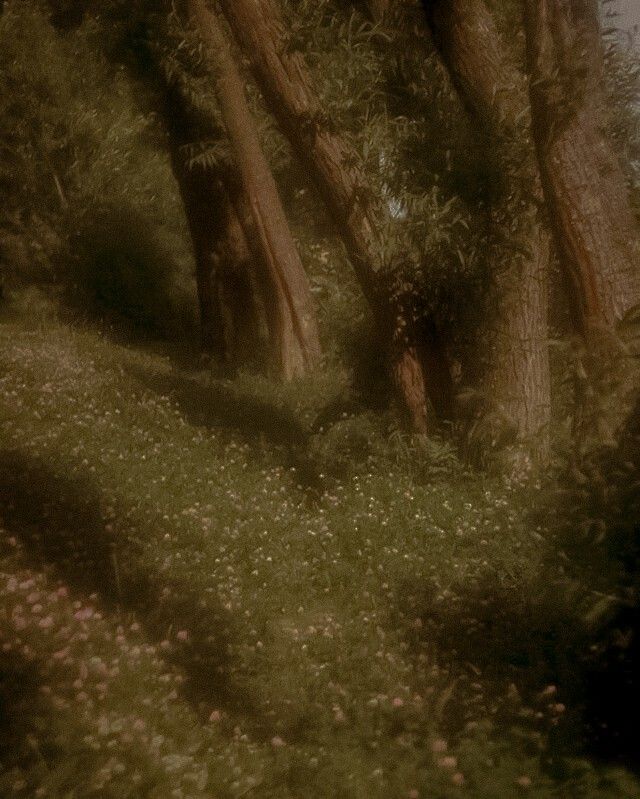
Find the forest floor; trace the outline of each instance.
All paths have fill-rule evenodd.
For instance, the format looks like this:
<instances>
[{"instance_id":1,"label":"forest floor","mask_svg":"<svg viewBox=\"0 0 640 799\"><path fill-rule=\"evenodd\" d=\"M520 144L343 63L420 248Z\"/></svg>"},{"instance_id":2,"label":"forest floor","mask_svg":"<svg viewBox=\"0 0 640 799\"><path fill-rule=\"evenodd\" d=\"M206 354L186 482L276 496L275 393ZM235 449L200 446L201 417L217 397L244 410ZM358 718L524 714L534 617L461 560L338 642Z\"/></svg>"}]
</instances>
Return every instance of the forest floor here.
<instances>
[{"instance_id":1,"label":"forest floor","mask_svg":"<svg viewBox=\"0 0 640 799\"><path fill-rule=\"evenodd\" d=\"M167 352L116 342L97 331L17 313L0 322L0 795L22 797L234 797L344 799L567 797L639 797L640 784L630 771L586 756L582 715L572 676L574 650L580 643L581 590L566 592L564 565L531 512L545 501L539 485L520 486L454 469L426 474L412 467L415 454L347 459L334 474L324 473L309 421L319 411L324 389L312 381L284 390L280 399L256 379L221 380Z\"/></svg>"}]
</instances>

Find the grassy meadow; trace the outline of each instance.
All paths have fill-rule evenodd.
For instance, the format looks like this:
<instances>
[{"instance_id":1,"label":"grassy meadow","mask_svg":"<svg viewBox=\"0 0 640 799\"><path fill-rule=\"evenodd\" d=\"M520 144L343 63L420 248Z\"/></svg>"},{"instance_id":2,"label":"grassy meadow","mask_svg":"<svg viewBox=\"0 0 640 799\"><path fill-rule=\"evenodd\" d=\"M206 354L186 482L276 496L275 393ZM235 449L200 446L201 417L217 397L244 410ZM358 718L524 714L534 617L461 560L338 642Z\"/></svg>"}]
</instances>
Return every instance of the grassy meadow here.
<instances>
[{"instance_id":1,"label":"grassy meadow","mask_svg":"<svg viewBox=\"0 0 640 799\"><path fill-rule=\"evenodd\" d=\"M381 799L428 797L636 797L640 786L631 772L592 753L595 734L589 724L589 614L598 613L608 584L602 570L579 566L561 547L559 495L551 493L544 480L522 485L465 471L445 443L421 450L398 434L390 436L366 415L341 414L323 427L316 420L343 388L340 371L284 387L247 375L226 381L175 348L117 342L108 330L42 318L26 305L4 313L0 327L1 392L0 516L3 530L0 568L1 700L0 795L22 797L238 797Z\"/></svg>"}]
</instances>

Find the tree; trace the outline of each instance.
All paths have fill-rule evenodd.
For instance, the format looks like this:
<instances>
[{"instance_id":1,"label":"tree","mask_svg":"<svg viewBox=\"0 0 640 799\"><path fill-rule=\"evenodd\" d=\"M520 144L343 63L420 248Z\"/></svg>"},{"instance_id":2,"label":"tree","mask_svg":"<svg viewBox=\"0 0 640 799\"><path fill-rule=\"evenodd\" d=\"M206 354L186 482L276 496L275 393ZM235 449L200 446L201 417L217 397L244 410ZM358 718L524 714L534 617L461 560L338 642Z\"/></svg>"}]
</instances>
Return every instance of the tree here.
<instances>
[{"instance_id":1,"label":"tree","mask_svg":"<svg viewBox=\"0 0 640 799\"><path fill-rule=\"evenodd\" d=\"M443 351L436 335L421 336L416 321L416 299L411 286L399 278L400 270L393 271L398 261L413 257L399 246L393 258L383 259L384 237L392 238L393 222L387 205L367 181L359 154L337 134L314 92L311 76L301 53L289 46L288 36L275 0L222 0L221 6L233 32L250 62L255 76L269 107L297 156L311 177L341 236L364 294L370 304L381 338L388 348L391 376L413 432L426 433L428 393L444 412L450 410L451 400L450 378ZM428 363L439 367L429 372Z\"/></svg>"},{"instance_id":2,"label":"tree","mask_svg":"<svg viewBox=\"0 0 640 799\"><path fill-rule=\"evenodd\" d=\"M540 461L548 454L548 432L550 409L550 384L548 346L548 275L550 248L547 233L539 219L538 208L542 201L542 191L531 138L526 80L511 58L484 0L423 0L433 40L482 141L483 156L488 166L487 204L489 249L487 254L490 283L488 322L483 343L485 360L481 393L487 400L481 404L484 414L498 415L499 424L509 426L519 446Z\"/></svg>"},{"instance_id":3,"label":"tree","mask_svg":"<svg viewBox=\"0 0 640 799\"><path fill-rule=\"evenodd\" d=\"M231 164L213 166L203 163L191 163L188 153L205 138L220 142L223 133L194 109L176 81L167 80L162 65L157 65L161 112L167 132L171 164L179 188L192 241L195 263L203 348L215 355L217 361L232 367L253 350L259 334L259 310L252 259L243 229L240 224L228 190L229 174L233 168Z\"/></svg>"},{"instance_id":4,"label":"tree","mask_svg":"<svg viewBox=\"0 0 640 799\"><path fill-rule=\"evenodd\" d=\"M563 267L570 287L569 299L577 328L589 339L595 331L611 330L640 299L640 239L621 165L607 133L608 111L603 81L604 57L596 0L525 0L525 18L533 127L544 190Z\"/></svg>"},{"instance_id":5,"label":"tree","mask_svg":"<svg viewBox=\"0 0 640 799\"><path fill-rule=\"evenodd\" d=\"M294 243L280 200L275 183L260 144L255 124L247 105L244 86L223 30L215 13L207 8L203 0L188 0L187 7L190 21L206 43L208 55L216 72L216 93L225 127L229 136L244 190L247 196L256 233L271 276L274 310L277 320L278 369L286 379L303 374L318 362L320 355L319 339L309 284Z\"/></svg>"}]
</instances>

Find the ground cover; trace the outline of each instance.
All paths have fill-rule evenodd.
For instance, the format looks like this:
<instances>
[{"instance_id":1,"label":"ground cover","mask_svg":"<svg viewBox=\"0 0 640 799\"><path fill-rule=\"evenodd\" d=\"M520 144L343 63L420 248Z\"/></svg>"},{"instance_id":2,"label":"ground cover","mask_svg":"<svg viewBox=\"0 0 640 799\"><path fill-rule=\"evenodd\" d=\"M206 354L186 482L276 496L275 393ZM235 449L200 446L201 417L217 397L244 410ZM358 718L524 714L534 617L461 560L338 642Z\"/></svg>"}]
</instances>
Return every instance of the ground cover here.
<instances>
[{"instance_id":1,"label":"ground cover","mask_svg":"<svg viewBox=\"0 0 640 799\"><path fill-rule=\"evenodd\" d=\"M284 389L244 375L234 381L218 379L196 362L184 363L172 352L117 343L98 331L16 314L0 323L0 566L1 700L0 794L10 796L89 797L386 797L635 797L640 787L628 771L584 757L581 694L573 684L574 655L585 643L580 622L590 587L571 577L531 509L544 504L542 485L520 486L441 464L449 454L423 453L432 469L420 469L410 444L375 444L379 433L372 419L341 416L321 431L312 422L341 389L335 373Z\"/></svg>"}]
</instances>

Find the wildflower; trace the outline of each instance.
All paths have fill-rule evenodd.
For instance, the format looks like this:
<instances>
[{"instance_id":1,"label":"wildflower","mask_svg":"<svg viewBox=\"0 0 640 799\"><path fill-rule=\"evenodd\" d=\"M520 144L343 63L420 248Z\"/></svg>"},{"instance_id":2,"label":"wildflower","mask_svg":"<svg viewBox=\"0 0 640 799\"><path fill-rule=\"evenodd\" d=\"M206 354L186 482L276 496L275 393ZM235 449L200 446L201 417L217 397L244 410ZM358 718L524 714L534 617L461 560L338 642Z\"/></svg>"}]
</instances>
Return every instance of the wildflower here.
<instances>
[{"instance_id":1,"label":"wildflower","mask_svg":"<svg viewBox=\"0 0 640 799\"><path fill-rule=\"evenodd\" d=\"M523 789L527 789L531 787L532 783L531 778L525 775L521 775L516 781L516 784Z\"/></svg>"},{"instance_id":2,"label":"wildflower","mask_svg":"<svg viewBox=\"0 0 640 799\"><path fill-rule=\"evenodd\" d=\"M276 748L280 748L286 745L285 741L279 736L275 736L271 738L271 743L272 747Z\"/></svg>"},{"instance_id":3,"label":"wildflower","mask_svg":"<svg viewBox=\"0 0 640 799\"><path fill-rule=\"evenodd\" d=\"M451 775L451 781L455 786L460 787L464 785L465 779L463 773L457 772Z\"/></svg>"},{"instance_id":4,"label":"wildflower","mask_svg":"<svg viewBox=\"0 0 640 799\"><path fill-rule=\"evenodd\" d=\"M178 640L182 642L186 642L189 638L189 634L187 630L181 630L179 631L178 631L176 636Z\"/></svg>"},{"instance_id":5,"label":"wildflower","mask_svg":"<svg viewBox=\"0 0 640 799\"><path fill-rule=\"evenodd\" d=\"M432 743L431 748L432 752L436 754L444 753L448 747L447 742L443 739L437 739Z\"/></svg>"}]
</instances>

